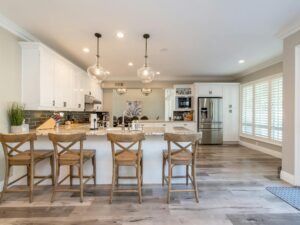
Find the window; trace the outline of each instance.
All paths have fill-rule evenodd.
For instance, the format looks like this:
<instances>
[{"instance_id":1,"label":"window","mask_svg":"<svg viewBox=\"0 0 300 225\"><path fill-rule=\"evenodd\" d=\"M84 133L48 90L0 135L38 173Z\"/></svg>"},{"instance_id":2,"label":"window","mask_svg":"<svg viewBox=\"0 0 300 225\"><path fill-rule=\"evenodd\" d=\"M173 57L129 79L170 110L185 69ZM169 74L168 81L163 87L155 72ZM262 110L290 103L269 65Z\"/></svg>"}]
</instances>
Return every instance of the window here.
<instances>
[{"instance_id":1,"label":"window","mask_svg":"<svg viewBox=\"0 0 300 225\"><path fill-rule=\"evenodd\" d=\"M261 80L253 82L246 84L241 87L241 129L241 135L249 136L255 139L260 139L267 140L273 142L282 142L282 125L283 121L282 96L282 76L274 76Z\"/></svg>"}]
</instances>

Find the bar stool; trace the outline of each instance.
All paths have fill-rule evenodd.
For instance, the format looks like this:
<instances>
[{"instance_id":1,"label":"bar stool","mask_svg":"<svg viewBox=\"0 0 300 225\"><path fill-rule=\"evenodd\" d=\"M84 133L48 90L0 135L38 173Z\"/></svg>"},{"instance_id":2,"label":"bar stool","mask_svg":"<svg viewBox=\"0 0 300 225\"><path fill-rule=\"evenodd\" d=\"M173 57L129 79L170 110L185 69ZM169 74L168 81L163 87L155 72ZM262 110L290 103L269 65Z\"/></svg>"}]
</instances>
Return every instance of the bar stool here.
<instances>
[{"instance_id":1,"label":"bar stool","mask_svg":"<svg viewBox=\"0 0 300 225\"><path fill-rule=\"evenodd\" d=\"M3 189L1 194L0 201L1 202L3 198L5 193L10 192L29 192L29 202L31 203L33 200L33 192L34 186L39 184L47 179L52 179L52 184L54 183L53 176L54 172L53 165L53 150L38 150L34 149L34 142L37 138L36 133L30 133L26 134L0 134L0 141L2 144L4 152L5 166L5 173ZM35 176L35 165L40 162L47 159L50 159L51 174L47 176ZM9 183L10 169L14 166L26 166L27 170L26 174L20 177ZM12 190L14 189L8 189L9 186L24 178L27 177L27 184L28 188L24 189ZM39 182L34 183L35 179L39 179ZM27 148L28 150L20 150L21 146L23 149ZM24 145L29 145L29 149Z\"/></svg>"},{"instance_id":2,"label":"bar stool","mask_svg":"<svg viewBox=\"0 0 300 225\"><path fill-rule=\"evenodd\" d=\"M196 176L196 153L197 145L201 137L201 134L197 134L185 133L186 134L164 133L164 140L166 140L168 145L168 149L163 151L163 157L162 184L164 187L164 182L166 181L168 185L167 204L170 202L170 196L172 192L194 192L197 204L199 202L197 185ZM188 185L188 180L190 179L193 186L193 189L175 189L177 190L172 189L172 178L186 178L186 185ZM185 176L173 176L172 170L176 166L186 166L186 172ZM165 170L166 162L168 162L168 176L165 176ZM189 167L191 167L192 172L190 176L189 172ZM174 149L173 146L177 146Z\"/></svg>"},{"instance_id":3,"label":"bar stool","mask_svg":"<svg viewBox=\"0 0 300 225\"><path fill-rule=\"evenodd\" d=\"M145 138L144 133L107 133L107 139L111 142L112 152L113 170L112 175L112 186L110 199L110 203L112 203L113 194L116 192L131 192L138 193L138 199L140 204L142 201L142 188L141 190L142 182L142 152L141 145L142 147L142 142ZM120 179L137 179L137 190L131 189L115 189L116 183ZM136 176L119 176L119 166L130 166L136 168ZM137 145L137 150L132 148ZM117 145L118 149L115 149Z\"/></svg>"},{"instance_id":4,"label":"bar stool","mask_svg":"<svg viewBox=\"0 0 300 225\"><path fill-rule=\"evenodd\" d=\"M83 146L83 141L86 140L86 133L68 134L55 134L49 133L48 136L52 142L54 147L54 152L55 170L56 168L53 191L51 201L52 202L54 201L56 193L59 192L80 192L80 202L83 202L83 190L84 186L90 179L94 179L94 185L96 185L96 150L84 149ZM70 185L72 187L74 178L79 178L79 182L80 184L78 189L70 188L62 188L61 185L67 178L70 178ZM93 171L92 175L87 176L83 174L83 166L88 160L92 160ZM60 169L61 166L69 166L69 174L59 181ZM74 166L78 168L78 175L73 176L73 170ZM78 144L79 142L80 148L77 150L71 149L74 145ZM86 181L82 180L86 177Z\"/></svg>"}]
</instances>

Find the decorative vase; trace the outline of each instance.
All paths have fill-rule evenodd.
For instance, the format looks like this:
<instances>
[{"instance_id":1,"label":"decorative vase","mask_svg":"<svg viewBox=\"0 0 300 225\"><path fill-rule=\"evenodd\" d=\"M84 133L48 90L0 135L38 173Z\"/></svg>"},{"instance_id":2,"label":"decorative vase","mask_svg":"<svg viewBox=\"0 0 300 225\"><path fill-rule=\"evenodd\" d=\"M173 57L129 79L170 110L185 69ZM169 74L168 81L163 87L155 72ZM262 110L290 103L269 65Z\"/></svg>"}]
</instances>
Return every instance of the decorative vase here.
<instances>
[{"instance_id":1,"label":"decorative vase","mask_svg":"<svg viewBox=\"0 0 300 225\"><path fill-rule=\"evenodd\" d=\"M11 133L28 133L29 131L29 125L27 124L23 124L19 126L11 126Z\"/></svg>"}]
</instances>

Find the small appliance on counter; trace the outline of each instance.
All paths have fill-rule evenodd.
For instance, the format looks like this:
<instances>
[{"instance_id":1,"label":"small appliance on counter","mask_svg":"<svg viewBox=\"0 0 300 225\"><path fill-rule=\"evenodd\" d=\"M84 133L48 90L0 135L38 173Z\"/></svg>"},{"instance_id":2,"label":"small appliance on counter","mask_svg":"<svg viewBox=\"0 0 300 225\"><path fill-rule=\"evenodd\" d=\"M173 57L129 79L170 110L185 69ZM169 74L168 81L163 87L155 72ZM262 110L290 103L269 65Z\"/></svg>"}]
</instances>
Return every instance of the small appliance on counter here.
<instances>
[{"instance_id":1,"label":"small appliance on counter","mask_svg":"<svg viewBox=\"0 0 300 225\"><path fill-rule=\"evenodd\" d=\"M109 127L110 116L109 112L103 111L101 112L97 112L97 113L99 120L99 125L102 127Z\"/></svg>"},{"instance_id":2,"label":"small appliance on counter","mask_svg":"<svg viewBox=\"0 0 300 225\"><path fill-rule=\"evenodd\" d=\"M90 116L90 120L89 118L90 122L90 130L97 130L98 128L98 118L96 113L91 113Z\"/></svg>"}]
</instances>

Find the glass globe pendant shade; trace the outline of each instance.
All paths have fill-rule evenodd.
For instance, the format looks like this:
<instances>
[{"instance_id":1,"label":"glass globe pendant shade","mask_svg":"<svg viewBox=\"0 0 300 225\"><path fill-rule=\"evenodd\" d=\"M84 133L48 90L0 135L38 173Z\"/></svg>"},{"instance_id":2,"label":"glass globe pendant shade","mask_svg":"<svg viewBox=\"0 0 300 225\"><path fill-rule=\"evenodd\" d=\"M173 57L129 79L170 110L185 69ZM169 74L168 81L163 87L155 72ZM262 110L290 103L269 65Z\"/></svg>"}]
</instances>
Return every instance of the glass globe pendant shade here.
<instances>
[{"instance_id":1,"label":"glass globe pendant shade","mask_svg":"<svg viewBox=\"0 0 300 225\"><path fill-rule=\"evenodd\" d=\"M97 78L98 80L102 80L106 79L109 74L108 73L104 68L96 64L92 66L87 69L88 74L93 77Z\"/></svg>"},{"instance_id":2,"label":"glass globe pendant shade","mask_svg":"<svg viewBox=\"0 0 300 225\"><path fill-rule=\"evenodd\" d=\"M152 82L155 76L155 72L151 67L145 66L143 67L139 69L138 68L137 74L140 79L141 79L142 83L148 83Z\"/></svg>"}]
</instances>

